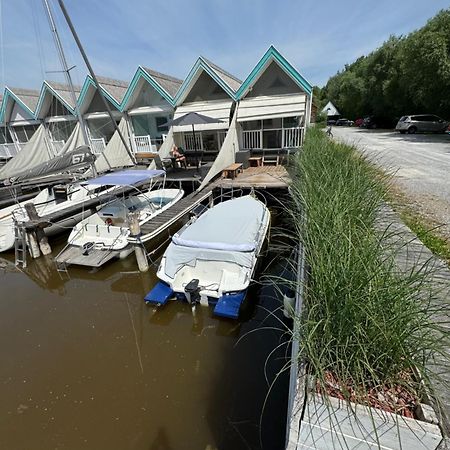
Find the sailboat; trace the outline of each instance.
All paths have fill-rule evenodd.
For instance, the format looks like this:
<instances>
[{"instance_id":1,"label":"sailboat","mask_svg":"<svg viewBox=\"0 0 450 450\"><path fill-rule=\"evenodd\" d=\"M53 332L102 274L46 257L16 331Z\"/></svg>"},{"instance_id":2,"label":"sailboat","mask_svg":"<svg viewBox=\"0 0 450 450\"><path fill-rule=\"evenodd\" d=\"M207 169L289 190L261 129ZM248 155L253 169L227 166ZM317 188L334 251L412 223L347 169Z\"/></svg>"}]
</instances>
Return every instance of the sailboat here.
<instances>
[{"instance_id":1,"label":"sailboat","mask_svg":"<svg viewBox=\"0 0 450 450\"><path fill-rule=\"evenodd\" d=\"M262 202L252 196L247 195L217 204L198 218L194 218L172 237L172 241L163 256L156 275L161 280L145 298L147 304L163 305L172 297L186 300L194 307L198 302L202 305L214 305L214 314L224 317L238 318L239 310L256 269L256 264L261 252L270 225L270 211Z\"/></svg>"}]
</instances>

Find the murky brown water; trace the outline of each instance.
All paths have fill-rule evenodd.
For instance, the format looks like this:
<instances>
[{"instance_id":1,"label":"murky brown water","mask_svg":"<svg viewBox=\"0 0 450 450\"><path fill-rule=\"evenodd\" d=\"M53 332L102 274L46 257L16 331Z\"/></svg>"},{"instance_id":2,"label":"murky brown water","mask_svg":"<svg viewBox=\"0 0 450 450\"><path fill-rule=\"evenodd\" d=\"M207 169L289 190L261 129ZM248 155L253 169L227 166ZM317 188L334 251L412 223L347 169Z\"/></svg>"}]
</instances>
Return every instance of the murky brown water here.
<instances>
[{"instance_id":1,"label":"murky brown water","mask_svg":"<svg viewBox=\"0 0 450 450\"><path fill-rule=\"evenodd\" d=\"M156 312L144 304L143 297L157 281L154 272L138 274L133 256L124 261L117 261L94 273L75 267L69 269L70 278L56 272L51 261L41 259L32 263L25 273L6 268L0 271L1 286L0 319L0 449L16 450L85 449L103 450L236 449L260 448L259 426L262 408L268 388L264 378L264 363L269 352L282 341L281 332L270 330L247 334L250 330L261 327L279 326L262 307L256 307L240 322L213 318L211 309L198 308L198 316L194 321L189 306L175 301ZM269 399L262 421L263 449L283 448L286 407L286 378L276 385ZM250 299L272 309L274 304L269 291L260 296L257 289ZM273 377L286 361L274 354L268 366L269 378ZM7 260L1 259L0 266L8 266Z\"/></svg>"}]
</instances>

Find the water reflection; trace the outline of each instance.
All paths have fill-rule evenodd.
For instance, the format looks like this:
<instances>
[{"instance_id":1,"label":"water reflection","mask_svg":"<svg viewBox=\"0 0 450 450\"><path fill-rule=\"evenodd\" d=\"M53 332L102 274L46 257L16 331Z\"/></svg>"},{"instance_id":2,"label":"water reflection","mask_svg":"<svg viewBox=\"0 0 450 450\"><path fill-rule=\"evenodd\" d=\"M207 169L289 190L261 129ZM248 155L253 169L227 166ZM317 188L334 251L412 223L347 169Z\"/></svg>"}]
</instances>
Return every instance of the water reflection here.
<instances>
[{"instance_id":1,"label":"water reflection","mask_svg":"<svg viewBox=\"0 0 450 450\"><path fill-rule=\"evenodd\" d=\"M277 330L248 333L258 327L278 327L279 323L263 308L274 309L273 287L258 288L250 294L248 311L241 322L213 317L211 308L198 307L194 317L189 305L173 301L158 311L144 305L143 297L156 282L155 271L139 274L132 259L114 262L97 271L88 271L82 268L71 268L68 274L56 272L52 258L40 258L22 272L14 268L12 256L0 259L2 271L2 292L0 306L0 395L2 399L0 429L0 448L16 449L47 449L51 448L124 450L173 449L235 449L260 448L260 438L267 449L283 448L286 384L278 381L269 397L261 422L263 431L260 437L259 426L268 387L265 380L264 371L267 355L286 338ZM271 355L268 367L270 381L284 364L284 348Z\"/></svg>"}]
</instances>

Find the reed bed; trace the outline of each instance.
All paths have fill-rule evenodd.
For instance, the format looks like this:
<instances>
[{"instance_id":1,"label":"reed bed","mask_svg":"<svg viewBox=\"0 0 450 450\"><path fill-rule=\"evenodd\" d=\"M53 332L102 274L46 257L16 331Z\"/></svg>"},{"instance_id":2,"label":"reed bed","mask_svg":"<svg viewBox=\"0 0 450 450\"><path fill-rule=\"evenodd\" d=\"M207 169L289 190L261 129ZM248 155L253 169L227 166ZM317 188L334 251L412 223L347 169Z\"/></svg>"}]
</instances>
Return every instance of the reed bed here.
<instances>
[{"instance_id":1,"label":"reed bed","mask_svg":"<svg viewBox=\"0 0 450 450\"><path fill-rule=\"evenodd\" d=\"M308 361L310 373L315 378L317 391L350 400L379 407L409 416L415 403L423 394L424 387L432 391L434 379L439 378L434 360L446 358L449 341L448 330L440 318L448 314L436 301L430 282L430 269L425 265L416 267L407 273L399 273L395 263L395 251L385 247L385 238L389 231L381 232L375 226L377 214L386 194L389 179L375 170L355 148L329 140L321 130L309 129L304 147L293 159L291 169L293 181L291 188L292 201L287 208L293 230L304 244L308 269L308 281L305 287L305 301L302 315L294 319L297 323L300 343L299 358Z\"/></svg>"}]
</instances>

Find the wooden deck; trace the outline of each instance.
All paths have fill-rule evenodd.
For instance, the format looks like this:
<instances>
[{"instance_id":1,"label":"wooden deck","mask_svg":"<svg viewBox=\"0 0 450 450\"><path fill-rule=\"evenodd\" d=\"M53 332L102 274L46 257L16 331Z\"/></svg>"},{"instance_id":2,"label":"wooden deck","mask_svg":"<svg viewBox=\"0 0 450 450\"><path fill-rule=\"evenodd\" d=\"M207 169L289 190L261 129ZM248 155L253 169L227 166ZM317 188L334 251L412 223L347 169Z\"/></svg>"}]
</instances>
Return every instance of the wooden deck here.
<instances>
[{"instance_id":1,"label":"wooden deck","mask_svg":"<svg viewBox=\"0 0 450 450\"><path fill-rule=\"evenodd\" d=\"M139 239L130 236L127 241L135 245L138 241L144 243L154 238L166 230L172 225L182 218L202 202L206 200L212 195L212 190L216 185L215 183L210 185L200 192L195 192L185 197L170 208L163 212L141 227L141 232L142 234Z\"/></svg>"},{"instance_id":2,"label":"wooden deck","mask_svg":"<svg viewBox=\"0 0 450 450\"><path fill-rule=\"evenodd\" d=\"M219 180L215 183L216 186L222 188L257 188L262 189L279 188L286 189L290 182L290 177L285 167L280 165L268 166L250 167L244 170L233 179L223 178Z\"/></svg>"},{"instance_id":3,"label":"wooden deck","mask_svg":"<svg viewBox=\"0 0 450 450\"><path fill-rule=\"evenodd\" d=\"M119 255L120 252L97 249L92 249L85 255L81 247L69 246L59 253L55 259L56 263L62 265L64 264L66 267L70 265L76 265L92 267L99 267L101 266L113 258Z\"/></svg>"}]
</instances>

